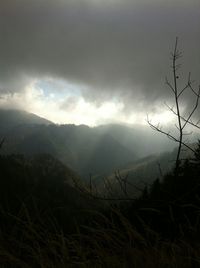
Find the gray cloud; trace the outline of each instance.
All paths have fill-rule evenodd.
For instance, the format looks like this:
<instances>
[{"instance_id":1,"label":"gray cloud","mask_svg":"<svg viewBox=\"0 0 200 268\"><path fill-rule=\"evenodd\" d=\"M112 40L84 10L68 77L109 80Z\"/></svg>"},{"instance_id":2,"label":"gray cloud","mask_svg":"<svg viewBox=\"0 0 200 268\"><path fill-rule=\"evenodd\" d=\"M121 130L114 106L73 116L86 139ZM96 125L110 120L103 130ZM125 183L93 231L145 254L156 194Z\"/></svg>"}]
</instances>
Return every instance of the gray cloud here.
<instances>
[{"instance_id":1,"label":"gray cloud","mask_svg":"<svg viewBox=\"0 0 200 268\"><path fill-rule=\"evenodd\" d=\"M182 1L178 0L172 1L133 1L129 0L117 1L65 0L50 1L44 0L32 0L28 1L22 0L0 0L0 92L22 90L30 78L41 78L47 76L65 79L71 82L87 86L88 90L82 91L86 100L99 102L116 97L125 103L126 110L143 109L165 98L168 99L170 93L164 84L165 75L170 73L170 63L169 54L172 49L176 35L180 37L180 46L184 53L183 64L180 75L184 77L188 71L192 72L194 78L199 79L200 75L200 1Z\"/></svg>"}]
</instances>

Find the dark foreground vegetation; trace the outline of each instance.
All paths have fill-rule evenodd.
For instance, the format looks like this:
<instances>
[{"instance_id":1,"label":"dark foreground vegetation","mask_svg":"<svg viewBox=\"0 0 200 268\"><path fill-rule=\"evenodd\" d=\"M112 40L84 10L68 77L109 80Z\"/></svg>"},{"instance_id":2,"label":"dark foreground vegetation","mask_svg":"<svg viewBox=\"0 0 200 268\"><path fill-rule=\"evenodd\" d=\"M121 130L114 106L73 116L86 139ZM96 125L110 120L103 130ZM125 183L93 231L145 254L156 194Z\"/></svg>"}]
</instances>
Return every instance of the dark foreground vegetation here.
<instances>
[{"instance_id":1,"label":"dark foreground vegetation","mask_svg":"<svg viewBox=\"0 0 200 268\"><path fill-rule=\"evenodd\" d=\"M0 156L0 267L106 267L146 267L150 268L163 267L200 267L200 141L194 157L185 161L180 167L178 174L173 172L165 176L162 181L156 180L150 188L145 188L138 200L123 202L114 202L110 203L104 200L95 200L73 187L72 182L76 179L76 175L53 158L47 155L40 156L28 159L18 155L6 156Z\"/></svg>"}]
</instances>

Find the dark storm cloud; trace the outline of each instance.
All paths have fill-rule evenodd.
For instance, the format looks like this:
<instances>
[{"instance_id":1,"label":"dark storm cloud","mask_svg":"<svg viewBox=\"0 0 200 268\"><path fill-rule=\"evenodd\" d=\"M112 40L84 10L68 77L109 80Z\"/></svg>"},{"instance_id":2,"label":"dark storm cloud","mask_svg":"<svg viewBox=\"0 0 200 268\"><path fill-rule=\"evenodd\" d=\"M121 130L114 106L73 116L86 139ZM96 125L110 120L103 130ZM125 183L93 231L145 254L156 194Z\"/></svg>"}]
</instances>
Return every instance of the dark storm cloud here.
<instances>
[{"instance_id":1,"label":"dark storm cloud","mask_svg":"<svg viewBox=\"0 0 200 268\"><path fill-rule=\"evenodd\" d=\"M18 91L25 86L29 78L41 78L47 76L65 79L72 82L87 86L89 90L83 91L85 98L96 102L114 97L124 101L128 110L134 105L138 107L138 99L142 110L141 103L147 105L168 96L169 92L164 84L165 75L170 73L170 62L169 55L177 35L180 37L180 45L185 55L181 60L183 64L182 71L185 77L186 71L191 71L194 78L199 79L200 75L200 1L194 1L150 1L134 1L128 0L118 1L60 0L54 1L24 0L1 0L0 7L0 91Z\"/></svg>"}]
</instances>

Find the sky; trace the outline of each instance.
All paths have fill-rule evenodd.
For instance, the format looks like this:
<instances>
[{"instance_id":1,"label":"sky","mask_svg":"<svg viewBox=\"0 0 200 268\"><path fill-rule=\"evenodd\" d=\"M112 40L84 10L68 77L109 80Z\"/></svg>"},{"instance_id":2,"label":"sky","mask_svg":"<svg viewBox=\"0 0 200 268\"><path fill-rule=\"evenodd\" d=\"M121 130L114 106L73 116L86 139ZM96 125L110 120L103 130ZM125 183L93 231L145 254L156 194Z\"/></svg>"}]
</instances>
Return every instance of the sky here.
<instances>
[{"instance_id":1,"label":"sky","mask_svg":"<svg viewBox=\"0 0 200 268\"><path fill-rule=\"evenodd\" d=\"M165 83L166 76L171 80L172 75L170 55L177 36L179 49L183 52L183 56L180 60L181 67L178 71L179 80L177 85L181 88L186 83L188 72L192 72L192 77L195 81L193 86L197 88L200 82L200 0L111 0L0 0L0 108L9 108L21 109L38 114L56 123L63 123L86 124L92 126L114 122L145 124L147 114L152 118L153 122L165 124L173 119L172 114L167 110L165 102L173 106L173 95ZM193 102L191 93L181 100L182 107L186 112Z\"/></svg>"}]
</instances>

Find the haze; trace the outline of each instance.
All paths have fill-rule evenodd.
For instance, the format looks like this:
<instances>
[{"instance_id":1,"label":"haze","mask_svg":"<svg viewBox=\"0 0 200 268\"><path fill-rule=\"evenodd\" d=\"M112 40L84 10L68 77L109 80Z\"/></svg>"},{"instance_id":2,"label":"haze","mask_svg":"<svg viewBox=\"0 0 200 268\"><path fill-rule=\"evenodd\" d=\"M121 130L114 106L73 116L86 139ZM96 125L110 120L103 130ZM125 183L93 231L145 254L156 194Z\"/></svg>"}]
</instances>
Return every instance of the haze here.
<instances>
[{"instance_id":1,"label":"haze","mask_svg":"<svg viewBox=\"0 0 200 268\"><path fill-rule=\"evenodd\" d=\"M170 53L173 47L176 36L178 36L180 49L184 52L184 56L181 60L182 66L180 73L180 82L184 84L190 70L194 79L199 79L200 61L200 2L195 0L189 1L144 1L137 1L125 0L121 1L61 0L54 1L42 0L19 1L3 0L0 3L0 34L1 38L0 47L1 56L0 65L0 107L22 109L39 115L58 123L66 123L85 124L93 126L106 123L117 122L136 124L145 124L146 114L150 115L155 122L168 123L173 119L163 104L166 100L170 104L172 95L164 83L166 74L170 77ZM182 103L185 110L190 104L190 98Z\"/></svg>"}]
</instances>

